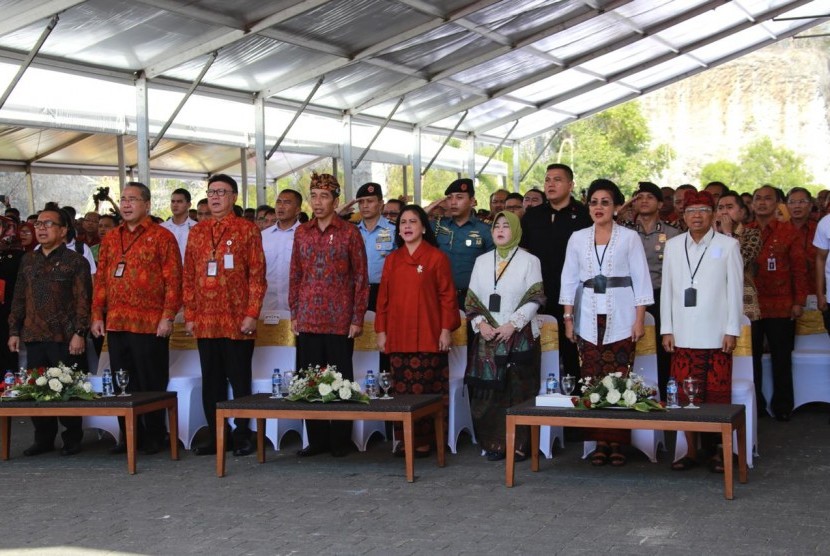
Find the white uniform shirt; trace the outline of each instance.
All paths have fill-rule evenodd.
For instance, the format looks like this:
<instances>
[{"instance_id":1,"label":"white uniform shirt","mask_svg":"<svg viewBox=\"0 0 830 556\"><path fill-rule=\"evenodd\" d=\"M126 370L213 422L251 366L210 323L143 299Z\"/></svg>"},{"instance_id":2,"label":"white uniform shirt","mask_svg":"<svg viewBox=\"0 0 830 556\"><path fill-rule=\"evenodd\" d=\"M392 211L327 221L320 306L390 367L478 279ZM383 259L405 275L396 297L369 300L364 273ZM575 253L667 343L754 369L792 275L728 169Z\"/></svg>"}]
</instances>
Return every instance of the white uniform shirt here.
<instances>
[{"instance_id":1,"label":"white uniform shirt","mask_svg":"<svg viewBox=\"0 0 830 556\"><path fill-rule=\"evenodd\" d=\"M830 251L830 215L826 215L818 222L815 233L813 243L814 246L819 249ZM830 292L830 257L828 257L826 261L824 270L825 276L825 295L830 296L827 292Z\"/></svg>"},{"instance_id":2,"label":"white uniform shirt","mask_svg":"<svg viewBox=\"0 0 830 556\"><path fill-rule=\"evenodd\" d=\"M190 229L198 223L190 218L188 218L181 224L174 223L172 218L160 224L161 226L167 229L175 236L180 252L182 258L182 262L184 262L184 256Z\"/></svg>"},{"instance_id":3,"label":"white uniform shirt","mask_svg":"<svg viewBox=\"0 0 830 556\"><path fill-rule=\"evenodd\" d=\"M743 263L738 240L710 230L699 243L695 243L688 232L671 239L666 244L664 256L661 295L661 334L673 334L675 346L683 348L700 349L716 349L722 347L724 335L740 336L740 325L743 312ZM692 307L685 307L685 291L692 286L696 291L696 304ZM699 261L700 265L695 275L693 287L691 277ZM685 254L688 248L688 262Z\"/></svg>"},{"instance_id":4,"label":"white uniform shirt","mask_svg":"<svg viewBox=\"0 0 830 556\"><path fill-rule=\"evenodd\" d=\"M288 299L290 268L295 231L300 224L298 219L288 230L280 230L279 223L262 230L262 243L265 256L267 288L263 302L262 311L284 310L289 311Z\"/></svg>"},{"instance_id":5,"label":"white uniform shirt","mask_svg":"<svg viewBox=\"0 0 830 556\"><path fill-rule=\"evenodd\" d=\"M569 239L561 277L560 305L574 305L574 334L598 346L597 314L607 314L605 334L601 340L603 345L630 338L636 317L636 306L650 305L654 302L649 270L642 242L636 232L613 223L611 237L603 255L603 248L595 245L595 226L576 231ZM602 260L602 275L609 277L631 277L632 287L607 287L605 296L594 294L593 289L581 285L601 272L596 250Z\"/></svg>"}]
</instances>

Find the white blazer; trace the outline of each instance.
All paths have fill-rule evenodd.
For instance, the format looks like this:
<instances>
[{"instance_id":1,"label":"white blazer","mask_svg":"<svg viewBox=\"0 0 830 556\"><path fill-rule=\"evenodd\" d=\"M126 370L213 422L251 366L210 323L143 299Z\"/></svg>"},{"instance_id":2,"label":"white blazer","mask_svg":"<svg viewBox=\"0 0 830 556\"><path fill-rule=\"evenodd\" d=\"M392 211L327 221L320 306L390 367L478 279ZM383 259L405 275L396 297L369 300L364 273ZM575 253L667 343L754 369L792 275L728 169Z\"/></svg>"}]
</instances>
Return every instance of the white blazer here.
<instances>
[{"instance_id":1,"label":"white blazer","mask_svg":"<svg viewBox=\"0 0 830 556\"><path fill-rule=\"evenodd\" d=\"M614 223L610 240L603 257L602 274L607 277L631 277L632 287L616 287L606 289L606 329L602 342L603 346L630 337L636 316L636 306L650 305L654 303L650 274L643 246L638 233ZM574 330L576 335L598 346L597 329L597 299L592 289L581 287L582 283L600 273L595 251L595 226L573 232L569 240L562 273L559 304L574 306Z\"/></svg>"},{"instance_id":2,"label":"white blazer","mask_svg":"<svg viewBox=\"0 0 830 556\"><path fill-rule=\"evenodd\" d=\"M716 349L722 346L724 335L740 336L740 327L743 305L743 264L738 240L710 230L696 247L688 232L671 239L666 243L664 254L661 295L661 334L673 334L676 347L697 349ZM685 307L685 290L691 287L691 274L700 259L700 266L695 276L696 306ZM699 252L708 244L702 259ZM687 241L689 257L688 262L686 256Z\"/></svg>"}]
</instances>

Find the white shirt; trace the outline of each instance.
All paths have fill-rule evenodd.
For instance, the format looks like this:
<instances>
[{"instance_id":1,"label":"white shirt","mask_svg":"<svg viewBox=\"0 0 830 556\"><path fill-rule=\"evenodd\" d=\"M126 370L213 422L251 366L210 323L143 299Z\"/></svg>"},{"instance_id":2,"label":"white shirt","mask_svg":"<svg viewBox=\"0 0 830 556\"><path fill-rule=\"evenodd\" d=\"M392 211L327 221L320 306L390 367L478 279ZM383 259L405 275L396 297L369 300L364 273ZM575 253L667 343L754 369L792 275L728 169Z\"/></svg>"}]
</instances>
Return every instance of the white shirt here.
<instances>
[{"instance_id":1,"label":"white shirt","mask_svg":"<svg viewBox=\"0 0 830 556\"><path fill-rule=\"evenodd\" d=\"M826 251L830 250L830 215L826 215L818 222L815 233L813 243L815 247ZM830 292L830 257L828 257L826 261L824 270L825 274L825 295L830 296L827 292Z\"/></svg>"},{"instance_id":2,"label":"white shirt","mask_svg":"<svg viewBox=\"0 0 830 556\"><path fill-rule=\"evenodd\" d=\"M650 305L654 303L649 270L643 246L638 233L613 223L611 237L603 255L602 249L595 245L595 226L576 231L569 239L561 277L560 305L574 305L574 333L593 344L598 344L597 325L597 314L607 314L605 335L601 340L603 345L630 338L636 317L636 306ZM602 275L609 277L631 277L632 286L607 288L605 296L594 294L592 288L582 287L584 282L601 273L596 251L600 252L599 256L602 260Z\"/></svg>"},{"instance_id":3,"label":"white shirt","mask_svg":"<svg viewBox=\"0 0 830 556\"><path fill-rule=\"evenodd\" d=\"M537 304L532 302L519 306L518 304L533 284L542 284L541 264L537 257L519 248L495 285L495 262L494 255L495 251L491 251L477 257L471 275L469 290L474 292L483 304L487 305L491 294L496 293L501 297L500 311L489 311L499 326L509 322L518 330L522 329L528 322L532 323L531 329L534 337L539 337L539 329L535 317L539 308ZM479 316L471 321L474 332L479 333L479 326L484 320L484 316ZM510 259L511 252L506 259L501 259L496 255L499 261Z\"/></svg>"},{"instance_id":4,"label":"white shirt","mask_svg":"<svg viewBox=\"0 0 830 556\"><path fill-rule=\"evenodd\" d=\"M182 259L184 263L184 256L190 229L198 223L188 217L182 224L176 224L172 218L160 224L161 226L172 232L176 239Z\"/></svg>"},{"instance_id":5,"label":"white shirt","mask_svg":"<svg viewBox=\"0 0 830 556\"><path fill-rule=\"evenodd\" d=\"M300 224L298 219L288 230L281 230L278 223L261 231L263 250L265 255L267 288L263 302L262 311L289 310L288 298L289 286L290 266L295 232Z\"/></svg>"},{"instance_id":6,"label":"white shirt","mask_svg":"<svg viewBox=\"0 0 830 556\"><path fill-rule=\"evenodd\" d=\"M675 346L683 348L700 349L716 349L722 347L724 335L741 336L740 324L743 311L743 263L738 240L710 230L698 244L692 240L688 232L671 239L665 244L661 293L661 334L673 334ZM685 291L692 286L696 289L696 304L692 307L685 307ZM691 276L697 266L700 262L692 285ZM688 262L685 256L688 248Z\"/></svg>"},{"instance_id":7,"label":"white shirt","mask_svg":"<svg viewBox=\"0 0 830 556\"><path fill-rule=\"evenodd\" d=\"M88 262L90 266L90 271L92 275L95 275L97 271L97 266L95 262L93 254L90 247L83 243L83 251L82 255ZM70 250L76 252L76 244L74 239L66 244L66 247ZM35 246L35 250L39 250L42 246L39 244Z\"/></svg>"}]
</instances>

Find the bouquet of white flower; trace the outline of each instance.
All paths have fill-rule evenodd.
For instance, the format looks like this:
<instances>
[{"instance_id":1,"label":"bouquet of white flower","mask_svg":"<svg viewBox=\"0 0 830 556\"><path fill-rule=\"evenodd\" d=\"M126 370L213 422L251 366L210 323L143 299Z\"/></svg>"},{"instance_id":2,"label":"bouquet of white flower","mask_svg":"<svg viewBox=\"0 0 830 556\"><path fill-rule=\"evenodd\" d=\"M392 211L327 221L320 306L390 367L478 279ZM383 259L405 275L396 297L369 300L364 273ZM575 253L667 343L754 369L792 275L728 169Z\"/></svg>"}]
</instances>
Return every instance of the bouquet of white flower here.
<instances>
[{"instance_id":1,"label":"bouquet of white flower","mask_svg":"<svg viewBox=\"0 0 830 556\"><path fill-rule=\"evenodd\" d=\"M646 385L642 377L632 372L625 378L621 372L611 373L600 379L593 377L586 377L579 380L582 392L582 397L578 399L576 407L584 409L596 409L614 406L634 409L641 412L656 411L665 411L665 407L653 398L656 392L654 388Z\"/></svg>"},{"instance_id":2,"label":"bouquet of white flower","mask_svg":"<svg viewBox=\"0 0 830 556\"><path fill-rule=\"evenodd\" d=\"M99 396L94 391L86 373L77 370L74 366L70 367L60 362L57 367L45 368L37 368L26 371L26 376L18 381L16 385L0 399L5 400L13 399L22 400L49 401L66 401L72 399L92 400Z\"/></svg>"},{"instance_id":3,"label":"bouquet of white flower","mask_svg":"<svg viewBox=\"0 0 830 556\"><path fill-rule=\"evenodd\" d=\"M341 373L337 371L335 365L322 368L318 366L300 370L293 376L289 386L287 399L291 401L327 402L342 401L349 401L369 404L369 396L362 392L359 383L344 379Z\"/></svg>"}]
</instances>

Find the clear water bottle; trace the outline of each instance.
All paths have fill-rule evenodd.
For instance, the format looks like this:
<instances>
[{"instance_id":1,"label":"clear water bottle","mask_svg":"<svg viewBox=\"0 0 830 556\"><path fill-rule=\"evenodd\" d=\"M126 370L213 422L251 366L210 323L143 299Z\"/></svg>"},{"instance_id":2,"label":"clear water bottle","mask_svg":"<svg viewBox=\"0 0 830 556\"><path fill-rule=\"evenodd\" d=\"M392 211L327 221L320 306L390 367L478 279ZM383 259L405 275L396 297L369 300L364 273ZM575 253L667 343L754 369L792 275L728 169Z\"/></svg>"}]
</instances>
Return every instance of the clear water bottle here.
<instances>
[{"instance_id":1,"label":"clear water bottle","mask_svg":"<svg viewBox=\"0 0 830 556\"><path fill-rule=\"evenodd\" d=\"M270 397L273 399L279 399L283 398L282 389L282 378L281 373L279 368L275 368L272 377L272 394Z\"/></svg>"},{"instance_id":2,"label":"clear water bottle","mask_svg":"<svg viewBox=\"0 0 830 556\"><path fill-rule=\"evenodd\" d=\"M4 376L4 380L5 390L10 391L14 387L15 383L15 375L11 370L7 370Z\"/></svg>"},{"instance_id":3,"label":"clear water bottle","mask_svg":"<svg viewBox=\"0 0 830 556\"><path fill-rule=\"evenodd\" d=\"M558 393L559 389L558 381L554 373L548 373L546 380L546 394L550 395Z\"/></svg>"},{"instance_id":4,"label":"clear water bottle","mask_svg":"<svg viewBox=\"0 0 830 556\"><path fill-rule=\"evenodd\" d=\"M377 398L377 385L375 376L372 370L368 370L366 376L365 382L365 386L366 392L369 397L373 399Z\"/></svg>"},{"instance_id":5,"label":"clear water bottle","mask_svg":"<svg viewBox=\"0 0 830 556\"><path fill-rule=\"evenodd\" d=\"M672 408L678 408L678 386L676 381L674 377L670 377L670 378L667 384L667 400L666 398L667 407Z\"/></svg>"},{"instance_id":6,"label":"clear water bottle","mask_svg":"<svg viewBox=\"0 0 830 556\"><path fill-rule=\"evenodd\" d=\"M113 384L112 373L109 368L105 368L102 375L102 397L112 397L114 394L114 389Z\"/></svg>"}]
</instances>

